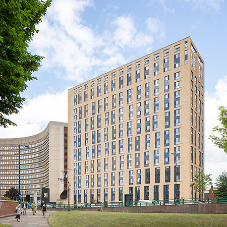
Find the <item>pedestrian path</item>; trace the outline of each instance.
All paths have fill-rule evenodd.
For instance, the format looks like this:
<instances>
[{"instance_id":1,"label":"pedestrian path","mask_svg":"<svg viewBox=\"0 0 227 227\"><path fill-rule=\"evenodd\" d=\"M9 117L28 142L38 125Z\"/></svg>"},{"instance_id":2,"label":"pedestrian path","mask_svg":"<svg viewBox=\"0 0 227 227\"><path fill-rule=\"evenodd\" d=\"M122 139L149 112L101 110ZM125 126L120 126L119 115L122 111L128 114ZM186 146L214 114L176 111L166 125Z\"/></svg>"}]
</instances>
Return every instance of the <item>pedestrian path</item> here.
<instances>
[{"instance_id":1,"label":"pedestrian path","mask_svg":"<svg viewBox=\"0 0 227 227\"><path fill-rule=\"evenodd\" d=\"M46 217L44 218L41 210L37 210L35 215L32 214L32 210L31 209L27 209L27 214L25 215L21 215L20 223L19 221L18 223L15 217L17 215L8 217L0 218L0 223L3 224L7 224L12 226L13 227L49 227L48 220L49 215L55 212L56 211L47 211L46 213Z\"/></svg>"}]
</instances>

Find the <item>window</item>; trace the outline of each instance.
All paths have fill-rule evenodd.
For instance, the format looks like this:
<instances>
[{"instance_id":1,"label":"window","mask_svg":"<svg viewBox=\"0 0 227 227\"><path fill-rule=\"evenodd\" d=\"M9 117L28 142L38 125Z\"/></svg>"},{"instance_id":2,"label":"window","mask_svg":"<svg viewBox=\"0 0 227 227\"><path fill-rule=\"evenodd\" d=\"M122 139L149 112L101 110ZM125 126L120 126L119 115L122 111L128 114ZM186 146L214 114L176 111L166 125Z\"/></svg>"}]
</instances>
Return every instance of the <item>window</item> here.
<instances>
[{"instance_id":1,"label":"window","mask_svg":"<svg viewBox=\"0 0 227 227\"><path fill-rule=\"evenodd\" d=\"M155 96L159 94L159 80L154 80L154 94Z\"/></svg>"},{"instance_id":2,"label":"window","mask_svg":"<svg viewBox=\"0 0 227 227\"><path fill-rule=\"evenodd\" d=\"M120 186L123 185L123 171L119 172L119 184Z\"/></svg>"},{"instance_id":3,"label":"window","mask_svg":"<svg viewBox=\"0 0 227 227\"><path fill-rule=\"evenodd\" d=\"M88 101L88 91L84 91L84 102Z\"/></svg>"},{"instance_id":4,"label":"window","mask_svg":"<svg viewBox=\"0 0 227 227\"><path fill-rule=\"evenodd\" d=\"M132 134L131 127L131 123L133 122L127 122L127 136L131 136Z\"/></svg>"},{"instance_id":5,"label":"window","mask_svg":"<svg viewBox=\"0 0 227 227\"><path fill-rule=\"evenodd\" d=\"M115 186L115 172L112 172L111 175L111 186Z\"/></svg>"},{"instance_id":6,"label":"window","mask_svg":"<svg viewBox=\"0 0 227 227\"><path fill-rule=\"evenodd\" d=\"M154 63L154 76L155 76L159 74L159 62L155 62L157 63Z\"/></svg>"},{"instance_id":7,"label":"window","mask_svg":"<svg viewBox=\"0 0 227 227\"><path fill-rule=\"evenodd\" d=\"M149 57L145 59L144 58L144 63L145 65L149 63Z\"/></svg>"},{"instance_id":8,"label":"window","mask_svg":"<svg viewBox=\"0 0 227 227\"><path fill-rule=\"evenodd\" d=\"M167 94L165 94L164 97L164 110L169 110L169 93Z\"/></svg>"},{"instance_id":9,"label":"window","mask_svg":"<svg viewBox=\"0 0 227 227\"><path fill-rule=\"evenodd\" d=\"M180 72L176 72L175 74L174 72L174 80L176 80L180 79Z\"/></svg>"},{"instance_id":10,"label":"window","mask_svg":"<svg viewBox=\"0 0 227 227\"><path fill-rule=\"evenodd\" d=\"M159 58L159 53L158 53L154 55L154 61L158 60Z\"/></svg>"},{"instance_id":11,"label":"window","mask_svg":"<svg viewBox=\"0 0 227 227\"><path fill-rule=\"evenodd\" d=\"M137 103L137 118L140 117L141 117L141 102Z\"/></svg>"},{"instance_id":12,"label":"window","mask_svg":"<svg viewBox=\"0 0 227 227\"><path fill-rule=\"evenodd\" d=\"M85 174L89 173L88 172L88 161L85 161Z\"/></svg>"},{"instance_id":13,"label":"window","mask_svg":"<svg viewBox=\"0 0 227 227\"><path fill-rule=\"evenodd\" d=\"M109 124L109 112L105 113L105 126L108 126Z\"/></svg>"},{"instance_id":14,"label":"window","mask_svg":"<svg viewBox=\"0 0 227 227\"><path fill-rule=\"evenodd\" d=\"M174 52L176 52L180 51L180 44L179 44L175 46L174 47Z\"/></svg>"},{"instance_id":15,"label":"window","mask_svg":"<svg viewBox=\"0 0 227 227\"><path fill-rule=\"evenodd\" d=\"M128 152L132 152L132 138L128 138Z\"/></svg>"},{"instance_id":16,"label":"window","mask_svg":"<svg viewBox=\"0 0 227 227\"><path fill-rule=\"evenodd\" d=\"M174 108L179 107L180 107L180 91L178 90L179 91L175 91L174 94Z\"/></svg>"},{"instance_id":17,"label":"window","mask_svg":"<svg viewBox=\"0 0 227 227\"><path fill-rule=\"evenodd\" d=\"M78 147L81 147L81 135L78 135Z\"/></svg>"},{"instance_id":18,"label":"window","mask_svg":"<svg viewBox=\"0 0 227 227\"><path fill-rule=\"evenodd\" d=\"M123 138L123 124L120 124L119 127L119 138Z\"/></svg>"},{"instance_id":19,"label":"window","mask_svg":"<svg viewBox=\"0 0 227 227\"><path fill-rule=\"evenodd\" d=\"M116 108L116 94L114 95L112 95L112 108Z\"/></svg>"},{"instance_id":20,"label":"window","mask_svg":"<svg viewBox=\"0 0 227 227\"><path fill-rule=\"evenodd\" d=\"M130 65L128 66L127 67L127 72L130 72L132 68L132 66Z\"/></svg>"},{"instance_id":21,"label":"window","mask_svg":"<svg viewBox=\"0 0 227 227\"><path fill-rule=\"evenodd\" d=\"M97 128L101 128L101 115L97 115Z\"/></svg>"},{"instance_id":22,"label":"window","mask_svg":"<svg viewBox=\"0 0 227 227\"><path fill-rule=\"evenodd\" d=\"M127 104L131 103L131 89L130 89L128 90L127 91Z\"/></svg>"},{"instance_id":23,"label":"window","mask_svg":"<svg viewBox=\"0 0 227 227\"><path fill-rule=\"evenodd\" d=\"M95 102L92 102L92 115L95 115Z\"/></svg>"},{"instance_id":24,"label":"window","mask_svg":"<svg viewBox=\"0 0 227 227\"><path fill-rule=\"evenodd\" d=\"M140 69L136 70L136 82L139 82L140 80Z\"/></svg>"},{"instance_id":25,"label":"window","mask_svg":"<svg viewBox=\"0 0 227 227\"><path fill-rule=\"evenodd\" d=\"M136 62L136 68L139 68L140 66L140 62Z\"/></svg>"},{"instance_id":26,"label":"window","mask_svg":"<svg viewBox=\"0 0 227 227\"><path fill-rule=\"evenodd\" d=\"M123 106L123 92L120 92L119 95L119 106Z\"/></svg>"},{"instance_id":27,"label":"window","mask_svg":"<svg viewBox=\"0 0 227 227\"><path fill-rule=\"evenodd\" d=\"M169 148L165 148L164 151L164 164L169 164Z\"/></svg>"},{"instance_id":28,"label":"window","mask_svg":"<svg viewBox=\"0 0 227 227\"><path fill-rule=\"evenodd\" d=\"M147 152L144 152L144 167L149 167L149 151L145 151Z\"/></svg>"},{"instance_id":29,"label":"window","mask_svg":"<svg viewBox=\"0 0 227 227\"><path fill-rule=\"evenodd\" d=\"M115 125L113 126L112 127L112 140L116 139L116 125Z\"/></svg>"},{"instance_id":30,"label":"window","mask_svg":"<svg viewBox=\"0 0 227 227\"><path fill-rule=\"evenodd\" d=\"M78 100L79 98L78 103L81 104L82 102L82 93L78 94Z\"/></svg>"},{"instance_id":31,"label":"window","mask_svg":"<svg viewBox=\"0 0 227 227\"><path fill-rule=\"evenodd\" d=\"M188 62L188 50L185 50L185 64L189 63Z\"/></svg>"},{"instance_id":32,"label":"window","mask_svg":"<svg viewBox=\"0 0 227 227\"><path fill-rule=\"evenodd\" d=\"M120 108L119 111L119 122L123 122L123 108Z\"/></svg>"},{"instance_id":33,"label":"window","mask_svg":"<svg viewBox=\"0 0 227 227\"><path fill-rule=\"evenodd\" d=\"M149 77L149 66L145 66L144 69L144 79L148 79Z\"/></svg>"},{"instance_id":34,"label":"window","mask_svg":"<svg viewBox=\"0 0 227 227\"><path fill-rule=\"evenodd\" d=\"M124 168L124 156L122 156L124 155L120 156L120 170L123 170Z\"/></svg>"},{"instance_id":35,"label":"window","mask_svg":"<svg viewBox=\"0 0 227 227\"><path fill-rule=\"evenodd\" d=\"M150 96L150 83L146 83L145 86L145 98L149 98Z\"/></svg>"},{"instance_id":36,"label":"window","mask_svg":"<svg viewBox=\"0 0 227 227\"><path fill-rule=\"evenodd\" d=\"M115 80L114 78L111 82L111 91L115 91L115 87L116 85Z\"/></svg>"},{"instance_id":37,"label":"window","mask_svg":"<svg viewBox=\"0 0 227 227\"><path fill-rule=\"evenodd\" d=\"M108 92L108 83L107 81L104 85L104 94L107 94Z\"/></svg>"},{"instance_id":38,"label":"window","mask_svg":"<svg viewBox=\"0 0 227 227\"><path fill-rule=\"evenodd\" d=\"M101 141L101 130L97 130L97 143L100 143Z\"/></svg>"},{"instance_id":39,"label":"window","mask_svg":"<svg viewBox=\"0 0 227 227\"><path fill-rule=\"evenodd\" d=\"M85 133L85 146L88 145L88 133Z\"/></svg>"},{"instance_id":40,"label":"window","mask_svg":"<svg viewBox=\"0 0 227 227\"><path fill-rule=\"evenodd\" d=\"M146 141L145 146L146 144L146 149L150 149L150 134L146 134Z\"/></svg>"},{"instance_id":41,"label":"window","mask_svg":"<svg viewBox=\"0 0 227 227\"><path fill-rule=\"evenodd\" d=\"M137 170L137 184L141 184L141 170Z\"/></svg>"},{"instance_id":42,"label":"window","mask_svg":"<svg viewBox=\"0 0 227 227\"><path fill-rule=\"evenodd\" d=\"M179 53L175 55L174 56L174 68L176 68L180 66L180 53Z\"/></svg>"},{"instance_id":43,"label":"window","mask_svg":"<svg viewBox=\"0 0 227 227\"><path fill-rule=\"evenodd\" d=\"M131 73L128 73L127 76L127 86L131 85L131 79L132 81L131 77Z\"/></svg>"},{"instance_id":44,"label":"window","mask_svg":"<svg viewBox=\"0 0 227 227\"><path fill-rule=\"evenodd\" d=\"M114 109L111 113L111 124L115 124L115 111Z\"/></svg>"},{"instance_id":45,"label":"window","mask_svg":"<svg viewBox=\"0 0 227 227\"><path fill-rule=\"evenodd\" d=\"M104 141L108 141L108 128L104 128Z\"/></svg>"},{"instance_id":46,"label":"window","mask_svg":"<svg viewBox=\"0 0 227 227\"><path fill-rule=\"evenodd\" d=\"M159 165L159 150L154 150L154 163L155 167L157 165Z\"/></svg>"},{"instance_id":47,"label":"window","mask_svg":"<svg viewBox=\"0 0 227 227\"><path fill-rule=\"evenodd\" d=\"M154 100L154 113L158 113L159 111L159 97L155 97Z\"/></svg>"},{"instance_id":48,"label":"window","mask_svg":"<svg viewBox=\"0 0 227 227\"><path fill-rule=\"evenodd\" d=\"M180 87L180 81L176 81L178 82L174 82L174 89L179 89Z\"/></svg>"},{"instance_id":49,"label":"window","mask_svg":"<svg viewBox=\"0 0 227 227\"><path fill-rule=\"evenodd\" d=\"M98 113L101 113L102 111L102 100L98 100Z\"/></svg>"},{"instance_id":50,"label":"window","mask_svg":"<svg viewBox=\"0 0 227 227\"><path fill-rule=\"evenodd\" d=\"M169 76L170 75L164 77L164 92L168 92L169 90Z\"/></svg>"},{"instance_id":51,"label":"window","mask_svg":"<svg viewBox=\"0 0 227 227\"><path fill-rule=\"evenodd\" d=\"M165 58L167 59L164 59L164 72L169 71L169 58Z\"/></svg>"},{"instance_id":52,"label":"window","mask_svg":"<svg viewBox=\"0 0 227 227\"><path fill-rule=\"evenodd\" d=\"M100 172L101 170L101 159L97 159L97 172Z\"/></svg>"},{"instance_id":53,"label":"window","mask_svg":"<svg viewBox=\"0 0 227 227\"><path fill-rule=\"evenodd\" d=\"M112 155L115 155L116 153L116 141L113 141L112 144Z\"/></svg>"},{"instance_id":54,"label":"window","mask_svg":"<svg viewBox=\"0 0 227 227\"><path fill-rule=\"evenodd\" d=\"M104 158L104 172L108 171L108 158ZM108 186L108 185L105 185ZM104 178L105 179L105 178ZM108 183L107 184L108 184Z\"/></svg>"},{"instance_id":55,"label":"window","mask_svg":"<svg viewBox=\"0 0 227 227\"><path fill-rule=\"evenodd\" d=\"M94 128L94 117L91 117L91 130L95 129Z\"/></svg>"},{"instance_id":56,"label":"window","mask_svg":"<svg viewBox=\"0 0 227 227\"><path fill-rule=\"evenodd\" d=\"M98 144L97 147L97 157L101 157L101 144Z\"/></svg>"},{"instance_id":57,"label":"window","mask_svg":"<svg viewBox=\"0 0 227 227\"><path fill-rule=\"evenodd\" d=\"M178 110L174 110L174 126L179 126L180 124L180 109L176 109Z\"/></svg>"},{"instance_id":58,"label":"window","mask_svg":"<svg viewBox=\"0 0 227 227\"><path fill-rule=\"evenodd\" d=\"M122 154L123 152L123 140L119 140L119 154Z\"/></svg>"},{"instance_id":59,"label":"window","mask_svg":"<svg viewBox=\"0 0 227 227\"><path fill-rule=\"evenodd\" d=\"M130 153L128 156L127 154L127 169L131 169L132 165L131 167L132 158Z\"/></svg>"},{"instance_id":60,"label":"window","mask_svg":"<svg viewBox=\"0 0 227 227\"><path fill-rule=\"evenodd\" d=\"M91 160L91 173L94 173L94 160Z\"/></svg>"},{"instance_id":61,"label":"window","mask_svg":"<svg viewBox=\"0 0 227 227\"><path fill-rule=\"evenodd\" d=\"M104 111L107 111L108 109L108 97L104 98Z\"/></svg>"},{"instance_id":62,"label":"window","mask_svg":"<svg viewBox=\"0 0 227 227\"><path fill-rule=\"evenodd\" d=\"M112 157L112 171L115 170L116 170L116 156Z\"/></svg>"},{"instance_id":63,"label":"window","mask_svg":"<svg viewBox=\"0 0 227 227\"><path fill-rule=\"evenodd\" d=\"M95 146L93 144L92 149L92 158L95 158Z\"/></svg>"},{"instance_id":64,"label":"window","mask_svg":"<svg viewBox=\"0 0 227 227\"><path fill-rule=\"evenodd\" d=\"M153 131L156 131L158 128L158 115L154 115L153 118Z\"/></svg>"},{"instance_id":65,"label":"window","mask_svg":"<svg viewBox=\"0 0 227 227\"><path fill-rule=\"evenodd\" d=\"M105 156L109 156L109 143L105 143Z\"/></svg>"},{"instance_id":66,"label":"window","mask_svg":"<svg viewBox=\"0 0 227 227\"><path fill-rule=\"evenodd\" d=\"M180 180L180 165L176 165L175 167L174 165L174 182L179 182Z\"/></svg>"},{"instance_id":67,"label":"window","mask_svg":"<svg viewBox=\"0 0 227 227\"><path fill-rule=\"evenodd\" d=\"M156 132L155 135L155 148L159 148L160 146L160 132Z\"/></svg>"},{"instance_id":68,"label":"window","mask_svg":"<svg viewBox=\"0 0 227 227\"><path fill-rule=\"evenodd\" d=\"M140 166L140 153L135 153L135 168L139 168Z\"/></svg>"},{"instance_id":69,"label":"window","mask_svg":"<svg viewBox=\"0 0 227 227\"><path fill-rule=\"evenodd\" d=\"M147 115L149 115L149 100L145 100L147 101L144 101L144 113L145 117Z\"/></svg>"},{"instance_id":70,"label":"window","mask_svg":"<svg viewBox=\"0 0 227 227\"><path fill-rule=\"evenodd\" d=\"M129 120L133 119L133 105L130 105L129 108Z\"/></svg>"},{"instance_id":71,"label":"window","mask_svg":"<svg viewBox=\"0 0 227 227\"><path fill-rule=\"evenodd\" d=\"M98 86L97 87L97 97L101 96L101 85L100 85Z\"/></svg>"},{"instance_id":72,"label":"window","mask_svg":"<svg viewBox=\"0 0 227 227\"><path fill-rule=\"evenodd\" d=\"M168 56L169 54L169 49L165 50L164 51L164 57Z\"/></svg>"},{"instance_id":73,"label":"window","mask_svg":"<svg viewBox=\"0 0 227 227\"><path fill-rule=\"evenodd\" d=\"M191 128L191 144L193 144L193 128Z\"/></svg>"},{"instance_id":74,"label":"window","mask_svg":"<svg viewBox=\"0 0 227 227\"><path fill-rule=\"evenodd\" d=\"M146 132L150 132L150 117L147 117L146 120Z\"/></svg>"},{"instance_id":75,"label":"window","mask_svg":"<svg viewBox=\"0 0 227 227\"><path fill-rule=\"evenodd\" d=\"M165 130L167 131L164 131L164 146L169 146L169 130Z\"/></svg>"},{"instance_id":76,"label":"window","mask_svg":"<svg viewBox=\"0 0 227 227\"><path fill-rule=\"evenodd\" d=\"M170 166L166 166L165 169L165 183L170 182Z\"/></svg>"},{"instance_id":77,"label":"window","mask_svg":"<svg viewBox=\"0 0 227 227\"><path fill-rule=\"evenodd\" d=\"M174 145L180 144L180 128L175 128L174 131Z\"/></svg>"},{"instance_id":78,"label":"window","mask_svg":"<svg viewBox=\"0 0 227 227\"><path fill-rule=\"evenodd\" d=\"M101 187L101 174L97 174L97 187ZM99 192L101 191L97 190L97 201L99 197L100 199L100 193L98 197L98 192Z\"/></svg>"},{"instance_id":79,"label":"window","mask_svg":"<svg viewBox=\"0 0 227 227\"><path fill-rule=\"evenodd\" d=\"M179 163L180 161L180 147L174 147L174 163Z\"/></svg>"},{"instance_id":80,"label":"window","mask_svg":"<svg viewBox=\"0 0 227 227\"><path fill-rule=\"evenodd\" d=\"M78 121L78 133L81 133L81 121Z\"/></svg>"},{"instance_id":81,"label":"window","mask_svg":"<svg viewBox=\"0 0 227 227\"><path fill-rule=\"evenodd\" d=\"M123 88L123 76L122 76L120 77L119 78L119 89Z\"/></svg>"},{"instance_id":82,"label":"window","mask_svg":"<svg viewBox=\"0 0 227 227\"><path fill-rule=\"evenodd\" d=\"M155 168L155 183L160 183L160 168L158 167L159 168Z\"/></svg>"},{"instance_id":83,"label":"window","mask_svg":"<svg viewBox=\"0 0 227 227\"><path fill-rule=\"evenodd\" d=\"M129 185L133 185L133 170L130 170L129 173Z\"/></svg>"},{"instance_id":84,"label":"window","mask_svg":"<svg viewBox=\"0 0 227 227\"><path fill-rule=\"evenodd\" d=\"M74 98L74 105L77 105L77 95L75 95Z\"/></svg>"},{"instance_id":85,"label":"window","mask_svg":"<svg viewBox=\"0 0 227 227\"><path fill-rule=\"evenodd\" d=\"M79 107L79 119L82 119L82 107L83 106Z\"/></svg>"},{"instance_id":86,"label":"window","mask_svg":"<svg viewBox=\"0 0 227 227\"><path fill-rule=\"evenodd\" d=\"M113 73L111 73L112 78L115 78L116 74L114 71Z\"/></svg>"},{"instance_id":87,"label":"window","mask_svg":"<svg viewBox=\"0 0 227 227\"><path fill-rule=\"evenodd\" d=\"M135 146L136 144L135 149L136 151L140 151L140 136L136 136L138 137L135 137Z\"/></svg>"},{"instance_id":88,"label":"window","mask_svg":"<svg viewBox=\"0 0 227 227\"><path fill-rule=\"evenodd\" d=\"M137 86L137 101L141 100L141 86Z\"/></svg>"},{"instance_id":89,"label":"window","mask_svg":"<svg viewBox=\"0 0 227 227\"><path fill-rule=\"evenodd\" d=\"M92 88L91 91L91 99L94 99L94 88Z\"/></svg>"}]
</instances>

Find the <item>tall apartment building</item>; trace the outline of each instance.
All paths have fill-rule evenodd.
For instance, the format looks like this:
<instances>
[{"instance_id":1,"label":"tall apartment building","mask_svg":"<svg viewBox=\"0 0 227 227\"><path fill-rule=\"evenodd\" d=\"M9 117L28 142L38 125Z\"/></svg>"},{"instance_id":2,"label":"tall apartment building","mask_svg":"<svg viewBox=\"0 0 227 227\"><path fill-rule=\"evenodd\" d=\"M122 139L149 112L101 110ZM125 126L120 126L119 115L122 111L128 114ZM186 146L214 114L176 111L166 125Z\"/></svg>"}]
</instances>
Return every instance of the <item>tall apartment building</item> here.
<instances>
[{"instance_id":1,"label":"tall apartment building","mask_svg":"<svg viewBox=\"0 0 227 227\"><path fill-rule=\"evenodd\" d=\"M67 181L64 181L64 174L62 171L67 171L67 142L68 134L67 123L51 121L43 131L38 134L32 136L19 138L14 138L0 139L0 198L12 187L16 188L19 192L19 178L20 180L21 201L25 201L27 195L33 200L35 193L39 200L41 196L41 188L49 188L50 193L49 196L50 202L56 202L56 200L61 198L61 194L66 194L67 190ZM18 151L20 146L20 152ZM20 168L18 167L20 162ZM20 173L20 179L19 176L19 171Z\"/></svg>"},{"instance_id":2,"label":"tall apartment building","mask_svg":"<svg viewBox=\"0 0 227 227\"><path fill-rule=\"evenodd\" d=\"M82 202L86 203L101 202L135 200L143 199L148 200L163 200L198 197L190 186L193 181L193 176L199 170L204 170L204 63L198 51L190 37L184 39L131 62L68 90L68 118L69 180L71 184L71 202Z\"/></svg>"}]
</instances>

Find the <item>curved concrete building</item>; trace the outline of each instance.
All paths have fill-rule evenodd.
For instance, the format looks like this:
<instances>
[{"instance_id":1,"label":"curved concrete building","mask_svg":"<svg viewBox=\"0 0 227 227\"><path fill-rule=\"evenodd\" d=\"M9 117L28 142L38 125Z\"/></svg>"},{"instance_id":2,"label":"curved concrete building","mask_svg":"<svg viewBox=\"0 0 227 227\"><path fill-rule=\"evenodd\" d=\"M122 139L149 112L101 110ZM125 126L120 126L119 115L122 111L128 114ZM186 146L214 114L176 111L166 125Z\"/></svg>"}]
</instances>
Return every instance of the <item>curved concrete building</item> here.
<instances>
[{"instance_id":1,"label":"curved concrete building","mask_svg":"<svg viewBox=\"0 0 227 227\"><path fill-rule=\"evenodd\" d=\"M12 187L19 189L19 168L20 170L20 189L22 200L23 202L25 200L26 196L32 198L37 195L38 201L41 196L41 188L49 188L49 193L50 202L56 202L67 188L67 183L63 180L64 176L63 171L67 170L67 123L51 121L43 131L38 134L28 137L16 138L0 139L0 197ZM20 162L20 168L19 165L19 160Z\"/></svg>"}]
</instances>

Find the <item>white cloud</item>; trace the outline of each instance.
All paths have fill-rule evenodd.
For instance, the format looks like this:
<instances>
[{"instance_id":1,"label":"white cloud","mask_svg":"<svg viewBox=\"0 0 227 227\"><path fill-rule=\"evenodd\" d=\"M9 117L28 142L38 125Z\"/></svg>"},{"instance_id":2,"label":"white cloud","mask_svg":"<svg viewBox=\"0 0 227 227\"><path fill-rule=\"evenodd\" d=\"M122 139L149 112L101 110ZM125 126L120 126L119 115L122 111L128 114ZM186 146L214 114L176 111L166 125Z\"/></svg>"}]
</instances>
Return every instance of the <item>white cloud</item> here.
<instances>
[{"instance_id":1,"label":"white cloud","mask_svg":"<svg viewBox=\"0 0 227 227\"><path fill-rule=\"evenodd\" d=\"M217 11L220 9L221 5L224 1L225 0L184 0L187 2L191 2L195 8L208 9L213 9Z\"/></svg>"},{"instance_id":2,"label":"white cloud","mask_svg":"<svg viewBox=\"0 0 227 227\"><path fill-rule=\"evenodd\" d=\"M153 18L149 17L146 21L147 27L153 34L157 34L157 32L160 37L161 38L165 38L166 34L166 32L164 22L161 21L157 18Z\"/></svg>"},{"instance_id":3,"label":"white cloud","mask_svg":"<svg viewBox=\"0 0 227 227\"><path fill-rule=\"evenodd\" d=\"M126 16L117 16L109 25L109 30L105 30L98 33L95 26L92 27L84 21L82 15L86 8L87 7L93 7L93 2L88 0L67 0L63 2L60 0L54 0L42 22L38 25L39 33L35 35L30 47L32 52L44 56L43 65L43 69L51 70L54 75L59 75L59 71L64 72L60 75L68 80L74 80L80 83L85 79L90 79L91 75L94 75L95 67L97 67L99 73L102 69L110 67L112 68L121 65L127 61L123 58L124 52L141 47L145 50L150 47L153 42L153 32L149 30L144 33L136 28L133 18L130 15ZM163 24L159 21L157 22L162 26L160 30L162 37L163 35ZM157 35L158 31L154 34Z\"/></svg>"},{"instance_id":4,"label":"white cloud","mask_svg":"<svg viewBox=\"0 0 227 227\"><path fill-rule=\"evenodd\" d=\"M209 94L208 91L205 95L205 170L206 174L207 174L211 173L212 175L213 181L214 183L219 174L221 174L224 170L227 171L227 154L223 153L225 152L214 145L210 139L208 139L208 135L213 135L214 133L212 130L213 127L219 125L218 117L219 113L218 111L218 107L222 105L227 107L227 76L222 79L219 80L215 88L216 90L215 94Z\"/></svg>"},{"instance_id":5,"label":"white cloud","mask_svg":"<svg viewBox=\"0 0 227 227\"><path fill-rule=\"evenodd\" d=\"M49 121L55 121L68 122L68 98L67 100L68 89L67 89L61 93L49 94L44 94L32 99L27 99L27 104L22 108L18 114L10 116L10 119L15 122L18 126L10 126L6 129L0 130L0 138L14 138L31 136L41 132L47 125Z\"/></svg>"}]
</instances>

